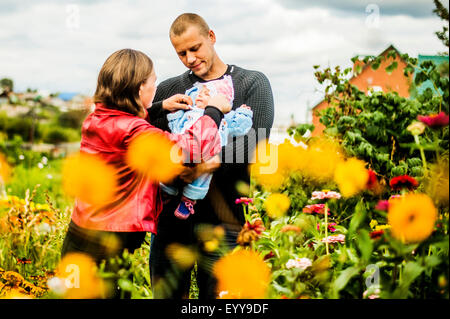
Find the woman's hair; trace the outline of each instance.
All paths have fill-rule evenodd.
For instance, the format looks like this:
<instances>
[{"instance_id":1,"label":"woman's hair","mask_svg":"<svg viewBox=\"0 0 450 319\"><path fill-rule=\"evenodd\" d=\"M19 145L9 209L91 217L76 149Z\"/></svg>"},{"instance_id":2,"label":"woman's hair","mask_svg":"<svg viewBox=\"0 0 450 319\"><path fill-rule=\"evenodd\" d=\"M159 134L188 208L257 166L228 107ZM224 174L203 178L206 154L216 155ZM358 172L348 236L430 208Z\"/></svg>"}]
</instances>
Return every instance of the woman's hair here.
<instances>
[{"instance_id":1,"label":"woman's hair","mask_svg":"<svg viewBox=\"0 0 450 319\"><path fill-rule=\"evenodd\" d=\"M197 26L201 34L207 37L210 29L208 25L202 17L194 13L185 13L178 16L171 25L169 33L170 37L175 36L179 36L185 32L189 26Z\"/></svg>"},{"instance_id":2,"label":"woman's hair","mask_svg":"<svg viewBox=\"0 0 450 319\"><path fill-rule=\"evenodd\" d=\"M153 70L153 62L147 55L139 51L130 49L122 49L109 56L103 65L99 73L96 90L94 96L94 102L98 102L103 103L106 107L115 109L137 115L141 113L144 107L140 100L139 93L140 87L150 76Z\"/></svg>"}]
</instances>

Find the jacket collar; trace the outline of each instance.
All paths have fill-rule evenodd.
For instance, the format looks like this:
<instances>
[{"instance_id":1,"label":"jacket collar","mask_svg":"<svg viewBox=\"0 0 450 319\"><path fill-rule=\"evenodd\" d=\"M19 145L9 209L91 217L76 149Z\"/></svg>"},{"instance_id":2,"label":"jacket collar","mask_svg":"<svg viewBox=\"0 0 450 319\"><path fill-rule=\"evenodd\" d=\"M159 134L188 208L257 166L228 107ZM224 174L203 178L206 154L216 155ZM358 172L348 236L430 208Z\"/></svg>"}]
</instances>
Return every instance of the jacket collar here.
<instances>
[{"instance_id":1,"label":"jacket collar","mask_svg":"<svg viewBox=\"0 0 450 319\"><path fill-rule=\"evenodd\" d=\"M95 105L96 106L94 111L96 114L103 115L111 115L130 116L136 116L132 114L124 111L122 111L112 108L107 107L105 104L97 102ZM148 117L148 113L146 109L144 109L144 119Z\"/></svg>"}]
</instances>

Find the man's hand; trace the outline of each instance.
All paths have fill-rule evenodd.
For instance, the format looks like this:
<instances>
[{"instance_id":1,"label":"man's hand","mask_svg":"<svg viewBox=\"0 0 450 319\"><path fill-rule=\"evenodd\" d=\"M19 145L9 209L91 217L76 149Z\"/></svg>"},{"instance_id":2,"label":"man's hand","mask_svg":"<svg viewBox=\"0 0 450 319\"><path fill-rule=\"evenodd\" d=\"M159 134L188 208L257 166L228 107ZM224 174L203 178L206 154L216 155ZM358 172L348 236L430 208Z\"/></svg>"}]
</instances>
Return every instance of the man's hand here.
<instances>
[{"instance_id":1,"label":"man's hand","mask_svg":"<svg viewBox=\"0 0 450 319\"><path fill-rule=\"evenodd\" d=\"M165 110L172 112L178 110L190 110L193 103L192 99L188 95L180 94L176 94L164 100L163 99L162 108Z\"/></svg>"},{"instance_id":2,"label":"man's hand","mask_svg":"<svg viewBox=\"0 0 450 319\"><path fill-rule=\"evenodd\" d=\"M230 103L227 98L223 95L221 94L217 94L209 99L208 105L217 107L220 110L225 114L231 111L231 107Z\"/></svg>"},{"instance_id":3,"label":"man's hand","mask_svg":"<svg viewBox=\"0 0 450 319\"><path fill-rule=\"evenodd\" d=\"M217 155L205 162L200 163L193 167L186 167L180 175L180 177L183 181L187 183L191 183L201 175L207 173L211 173L215 171L216 169L220 167L220 157Z\"/></svg>"}]
</instances>

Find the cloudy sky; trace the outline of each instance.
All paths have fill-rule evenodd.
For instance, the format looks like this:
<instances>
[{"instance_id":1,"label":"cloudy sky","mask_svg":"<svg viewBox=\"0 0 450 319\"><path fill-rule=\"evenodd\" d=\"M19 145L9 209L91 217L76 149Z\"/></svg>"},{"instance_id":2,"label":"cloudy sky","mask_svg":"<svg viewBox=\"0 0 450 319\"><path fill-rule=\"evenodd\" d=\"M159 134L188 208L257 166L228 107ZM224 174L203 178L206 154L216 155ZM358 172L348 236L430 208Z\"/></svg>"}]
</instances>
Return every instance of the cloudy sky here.
<instances>
[{"instance_id":1,"label":"cloudy sky","mask_svg":"<svg viewBox=\"0 0 450 319\"><path fill-rule=\"evenodd\" d=\"M432 0L312 0L130 0L126 1L86 0L44 0L40 1L12 0L0 0L0 78L9 77L14 80L16 91L23 91L29 88L60 92L66 91L93 94L98 72L105 59L114 51L126 47L140 50L148 54L154 61L159 81L184 72L185 68L178 59L169 41L168 30L173 20L182 12L194 12L203 16L217 36L216 51L225 63L262 71L270 79L275 99L275 126L289 123L292 114L297 122L304 122L310 119L308 108L314 106L322 95L313 75L313 65L349 67L351 63L350 59L356 55L378 55L392 43L400 52L415 56L419 54L433 55L446 49L433 33L442 29L443 22L432 13L434 5Z\"/></svg>"}]
</instances>

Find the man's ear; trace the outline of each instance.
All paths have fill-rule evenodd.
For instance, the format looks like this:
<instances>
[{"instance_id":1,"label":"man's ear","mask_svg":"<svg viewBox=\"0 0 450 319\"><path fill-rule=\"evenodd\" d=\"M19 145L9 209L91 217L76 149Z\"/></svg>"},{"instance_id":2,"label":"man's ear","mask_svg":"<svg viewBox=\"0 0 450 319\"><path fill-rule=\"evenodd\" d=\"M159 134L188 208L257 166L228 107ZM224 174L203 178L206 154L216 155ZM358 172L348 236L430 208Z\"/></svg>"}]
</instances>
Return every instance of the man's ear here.
<instances>
[{"instance_id":1,"label":"man's ear","mask_svg":"<svg viewBox=\"0 0 450 319\"><path fill-rule=\"evenodd\" d=\"M208 37L212 44L215 44L216 40L216 38L215 34L213 30L209 30L208 35Z\"/></svg>"}]
</instances>

